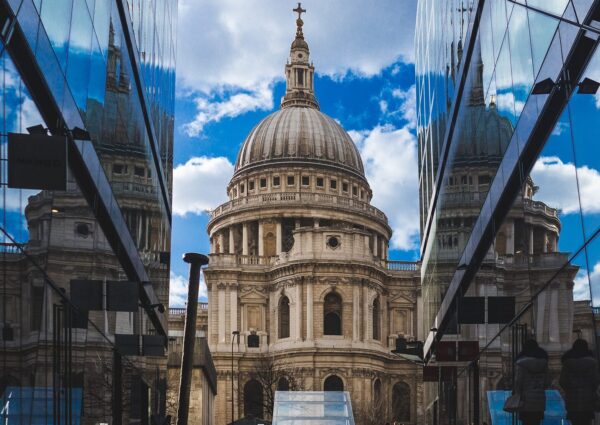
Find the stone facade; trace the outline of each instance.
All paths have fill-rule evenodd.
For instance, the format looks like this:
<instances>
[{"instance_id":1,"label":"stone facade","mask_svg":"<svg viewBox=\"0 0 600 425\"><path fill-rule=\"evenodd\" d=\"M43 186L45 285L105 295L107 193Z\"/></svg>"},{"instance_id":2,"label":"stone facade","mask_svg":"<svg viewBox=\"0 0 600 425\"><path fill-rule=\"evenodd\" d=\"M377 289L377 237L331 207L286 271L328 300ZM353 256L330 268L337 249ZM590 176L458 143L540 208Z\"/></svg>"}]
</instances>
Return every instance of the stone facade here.
<instances>
[{"instance_id":1,"label":"stone facade","mask_svg":"<svg viewBox=\"0 0 600 425\"><path fill-rule=\"evenodd\" d=\"M190 391L190 401L188 419L190 423L202 425L211 425L215 422L214 409L214 402L216 387L216 374L206 340L207 304L199 302L196 326L196 337L194 353L192 377ZM183 349L183 341L185 318L185 308L170 308L169 313L169 351L167 377L167 413L173 418L177 418L177 411Z\"/></svg>"},{"instance_id":2,"label":"stone facade","mask_svg":"<svg viewBox=\"0 0 600 425\"><path fill-rule=\"evenodd\" d=\"M231 419L253 414L268 418L267 389L261 381L263 404L257 407L256 396L250 389L267 357L305 390L326 390L340 384L351 396L357 419L371 414L376 406L378 420L391 421L397 418L408 424L422 423L422 397L421 368L391 353L398 335L411 340L422 339L417 324L421 314L418 264L387 260L391 231L385 214L370 204L372 195L358 151L349 136L336 122L319 111L313 88L313 69L302 31L303 20L298 19L296 36L286 68L287 88L281 109L260 122L250 134L240 150L234 175L226 190L231 200L213 210L208 226L211 243L210 263L204 272L209 298L207 336L217 371L218 393L215 401L216 425L228 424ZM239 345L231 334L240 331ZM370 423L365 419L357 423Z\"/></svg>"}]
</instances>

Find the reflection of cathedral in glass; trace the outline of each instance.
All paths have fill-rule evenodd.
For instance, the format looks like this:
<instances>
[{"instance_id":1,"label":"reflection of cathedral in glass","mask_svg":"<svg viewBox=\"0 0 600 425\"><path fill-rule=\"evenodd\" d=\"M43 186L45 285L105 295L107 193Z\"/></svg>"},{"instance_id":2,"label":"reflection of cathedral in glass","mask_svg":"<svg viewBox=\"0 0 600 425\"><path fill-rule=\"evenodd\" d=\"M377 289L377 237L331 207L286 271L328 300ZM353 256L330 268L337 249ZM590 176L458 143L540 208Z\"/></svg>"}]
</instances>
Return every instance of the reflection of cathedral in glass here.
<instances>
[{"instance_id":1,"label":"reflection of cathedral in glass","mask_svg":"<svg viewBox=\"0 0 600 425\"><path fill-rule=\"evenodd\" d=\"M533 198L538 189L531 177L527 177L518 197L511 205L478 271L464 296L465 304L454 309L452 322L441 341L477 341L479 348L486 347L485 355L480 358L477 366L485 369L485 377L476 386L482 401L489 390L512 390L515 341L521 341L525 336L534 337L548 352L555 368L559 369L560 357L571 345L575 321L591 324L584 311L577 311L573 299L573 287L578 267L573 265L564 266L568 261L569 253L557 251L561 227L558 210ZM494 95L486 105L483 86L483 64L477 43L474 54L467 94L463 99L455 144L449 154L451 161L438 202L435 232L435 241L431 241L430 270L425 279L428 284L425 311L436 313L449 285L479 216L486 213L482 209L494 179L502 176L501 162L514 131L512 122L498 110ZM441 378L440 388L426 387L426 397L430 400L438 394L440 424L451 424L454 417L468 417L473 389L473 371L469 368L462 376L450 375ZM529 305L530 301L551 277L556 281L533 301L533 307L521 320L516 331L506 332L491 342L488 338L500 332L504 322L493 324L492 314L501 314L490 300L506 301L500 307L510 310L514 298L514 315ZM478 323L463 318L470 315L474 304L466 303L479 297L486 319ZM486 408L482 413L482 421L491 422ZM469 394L463 400L460 394Z\"/></svg>"},{"instance_id":2,"label":"reflection of cathedral in glass","mask_svg":"<svg viewBox=\"0 0 600 425\"><path fill-rule=\"evenodd\" d=\"M66 413L53 408L53 403L63 403L68 394L73 406L73 423L148 423L150 414L165 414L166 380L166 357L116 355L115 334L138 335L159 334L140 299L138 312L77 311L68 304L70 280L129 281L137 264L123 259L132 255L150 282L138 282L141 288L149 286L159 301L153 308L162 309L169 302L170 219L168 210L171 188L174 80L174 41L164 37L148 38L150 46L134 43L134 49L148 49L154 52L135 65L128 50L118 8L112 1L82 2L43 0L19 16L40 20L39 45L53 50L44 51L38 46L39 66L48 66L58 57L54 83L64 80L69 86L60 87L60 95L49 93L63 100L72 95L75 107L71 113L80 116L92 143L87 145L89 158L98 159L92 178L107 179L106 192L87 199L83 186L91 182L78 180L78 176L70 167L66 191L23 191L4 188L2 231L0 250L2 345L0 349L0 397L3 404L11 394L17 398L12 406L12 415L31 414L30 407L35 406L32 422L67 423L65 418L57 422L57 415ZM1 173L4 180L6 131L25 133L28 126L40 124L51 129L54 123L45 123L33 100L41 95L30 96L25 88L21 105L9 98L6 85L2 84L2 101L20 114L16 119L7 113L3 120ZM133 241L124 254L114 247L116 236L102 232L106 222L119 223L122 216L125 225L118 229ZM136 37L143 31L156 32L174 24L169 16L161 16L161 22L133 20ZM7 48L2 53L4 80L11 78L23 84ZM71 25L71 8L78 28L71 33L87 40L88 46L75 38L58 44L58 36ZM99 217L99 204L110 195L115 197L105 216ZM175 14L176 6L163 5L161 13ZM5 201L17 192L20 198L16 206ZM134 77L138 72L143 75L138 83ZM151 50L161 43L163 51Z\"/></svg>"}]
</instances>

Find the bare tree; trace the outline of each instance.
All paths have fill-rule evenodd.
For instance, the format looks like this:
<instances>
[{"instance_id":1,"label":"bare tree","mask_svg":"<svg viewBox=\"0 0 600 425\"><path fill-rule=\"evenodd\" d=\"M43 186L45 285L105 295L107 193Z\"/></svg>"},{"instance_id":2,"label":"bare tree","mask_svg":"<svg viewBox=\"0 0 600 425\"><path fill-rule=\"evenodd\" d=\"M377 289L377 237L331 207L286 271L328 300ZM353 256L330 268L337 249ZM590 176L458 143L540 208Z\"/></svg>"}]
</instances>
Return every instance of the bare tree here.
<instances>
[{"instance_id":1,"label":"bare tree","mask_svg":"<svg viewBox=\"0 0 600 425\"><path fill-rule=\"evenodd\" d=\"M277 358L273 355L266 354L259 357L256 363L256 367L250 372L250 379L258 382L263 390L262 404L258 405L260 397L244 399L244 393L243 388L241 391L244 404L257 408L263 411L266 419L272 418L276 391L280 390L293 391L303 391L308 390L301 368L293 367L287 362L283 362L281 358Z\"/></svg>"},{"instance_id":2,"label":"bare tree","mask_svg":"<svg viewBox=\"0 0 600 425\"><path fill-rule=\"evenodd\" d=\"M385 408L385 404L382 398L374 401L369 405L365 406L361 408L355 409L355 420L358 425L380 425L385 423L384 418L386 415Z\"/></svg>"}]
</instances>

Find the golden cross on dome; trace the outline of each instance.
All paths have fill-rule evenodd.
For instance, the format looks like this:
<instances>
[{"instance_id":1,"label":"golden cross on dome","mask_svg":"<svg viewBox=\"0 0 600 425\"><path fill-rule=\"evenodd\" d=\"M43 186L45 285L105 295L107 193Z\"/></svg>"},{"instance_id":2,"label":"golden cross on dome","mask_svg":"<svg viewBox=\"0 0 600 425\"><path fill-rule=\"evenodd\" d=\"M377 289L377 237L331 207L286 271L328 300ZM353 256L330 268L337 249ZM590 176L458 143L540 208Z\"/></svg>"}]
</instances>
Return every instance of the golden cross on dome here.
<instances>
[{"instance_id":1,"label":"golden cross on dome","mask_svg":"<svg viewBox=\"0 0 600 425\"><path fill-rule=\"evenodd\" d=\"M301 7L301 3L299 1L297 8L293 9L293 13L294 12L298 13L298 19L301 19L301 14L306 12L306 10Z\"/></svg>"}]
</instances>

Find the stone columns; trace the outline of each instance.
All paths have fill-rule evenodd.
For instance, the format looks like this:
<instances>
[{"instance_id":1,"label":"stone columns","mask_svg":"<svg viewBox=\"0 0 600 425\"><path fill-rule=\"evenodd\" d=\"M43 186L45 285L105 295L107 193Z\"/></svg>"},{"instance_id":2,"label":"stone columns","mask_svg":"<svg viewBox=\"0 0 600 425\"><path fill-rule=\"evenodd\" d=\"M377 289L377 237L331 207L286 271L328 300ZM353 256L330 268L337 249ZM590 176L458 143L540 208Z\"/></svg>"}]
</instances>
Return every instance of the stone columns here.
<instances>
[{"instance_id":1,"label":"stone columns","mask_svg":"<svg viewBox=\"0 0 600 425\"><path fill-rule=\"evenodd\" d=\"M302 317L303 307L302 298L303 292L302 287L302 283L303 282L299 281L296 286L296 310L295 337L297 341L302 341Z\"/></svg>"},{"instance_id":2,"label":"stone columns","mask_svg":"<svg viewBox=\"0 0 600 425\"><path fill-rule=\"evenodd\" d=\"M507 224L506 246L506 254L509 255L514 255L515 242L514 237L514 221L510 220Z\"/></svg>"},{"instance_id":3,"label":"stone columns","mask_svg":"<svg viewBox=\"0 0 600 425\"><path fill-rule=\"evenodd\" d=\"M224 238L223 231L221 230L218 235L218 244L219 246L218 253L223 253L225 252L224 247Z\"/></svg>"},{"instance_id":4,"label":"stone columns","mask_svg":"<svg viewBox=\"0 0 600 425\"><path fill-rule=\"evenodd\" d=\"M353 322L352 320L353 326L353 341L360 341L360 290L358 282L353 282Z\"/></svg>"},{"instance_id":5,"label":"stone columns","mask_svg":"<svg viewBox=\"0 0 600 425\"><path fill-rule=\"evenodd\" d=\"M531 255L533 255L534 251L534 227L532 226L530 226L529 231L529 252L527 252Z\"/></svg>"},{"instance_id":6,"label":"stone columns","mask_svg":"<svg viewBox=\"0 0 600 425\"><path fill-rule=\"evenodd\" d=\"M384 345L388 345L389 341L389 334L390 334L389 330L388 307L387 296L381 293L380 300L380 306L382 314L380 330L380 339Z\"/></svg>"},{"instance_id":7,"label":"stone columns","mask_svg":"<svg viewBox=\"0 0 600 425\"><path fill-rule=\"evenodd\" d=\"M369 290L367 285L363 285L363 340L366 341L370 339L369 334L370 334L369 323L369 299L368 301L369 294Z\"/></svg>"},{"instance_id":8,"label":"stone columns","mask_svg":"<svg viewBox=\"0 0 600 425\"><path fill-rule=\"evenodd\" d=\"M229 289L230 287L230 331L229 335L234 331L239 330L237 324L238 320L238 316L237 301L238 301L237 292L238 284L230 284Z\"/></svg>"},{"instance_id":9,"label":"stone columns","mask_svg":"<svg viewBox=\"0 0 600 425\"><path fill-rule=\"evenodd\" d=\"M242 255L247 256L248 254L248 225L247 223L243 223L242 228Z\"/></svg>"},{"instance_id":10,"label":"stone columns","mask_svg":"<svg viewBox=\"0 0 600 425\"><path fill-rule=\"evenodd\" d=\"M276 224L276 255L280 255L282 251L282 223L283 222L279 221Z\"/></svg>"},{"instance_id":11,"label":"stone columns","mask_svg":"<svg viewBox=\"0 0 600 425\"><path fill-rule=\"evenodd\" d=\"M264 253L263 234L263 223L259 221L258 226L258 255L263 257Z\"/></svg>"},{"instance_id":12,"label":"stone columns","mask_svg":"<svg viewBox=\"0 0 600 425\"><path fill-rule=\"evenodd\" d=\"M229 254L235 254L234 237L234 226L230 226L229 231Z\"/></svg>"},{"instance_id":13,"label":"stone columns","mask_svg":"<svg viewBox=\"0 0 600 425\"><path fill-rule=\"evenodd\" d=\"M314 337L313 332L313 283L312 279L307 280L306 291L307 304L306 305L307 312L306 319L306 339L309 341L313 340Z\"/></svg>"},{"instance_id":14,"label":"stone columns","mask_svg":"<svg viewBox=\"0 0 600 425\"><path fill-rule=\"evenodd\" d=\"M376 258L378 255L378 242L379 244L378 237L378 236L375 232L373 235L373 254Z\"/></svg>"},{"instance_id":15,"label":"stone columns","mask_svg":"<svg viewBox=\"0 0 600 425\"><path fill-rule=\"evenodd\" d=\"M543 336L543 332L545 327L545 317L546 305L547 291L542 291L538 296L536 302L537 306L536 307L537 312L536 317L536 321L535 325L536 329L536 337L538 342L544 342Z\"/></svg>"},{"instance_id":16,"label":"stone columns","mask_svg":"<svg viewBox=\"0 0 600 425\"><path fill-rule=\"evenodd\" d=\"M218 343L226 343L225 315L225 284L220 283L217 285L218 291Z\"/></svg>"},{"instance_id":17,"label":"stone columns","mask_svg":"<svg viewBox=\"0 0 600 425\"><path fill-rule=\"evenodd\" d=\"M557 343L560 342L560 335L559 314L558 297L558 293L559 289L554 284L549 288L550 292L550 304L549 325L548 327L549 331L549 342L553 342ZM562 310L562 308L559 309Z\"/></svg>"}]
</instances>

